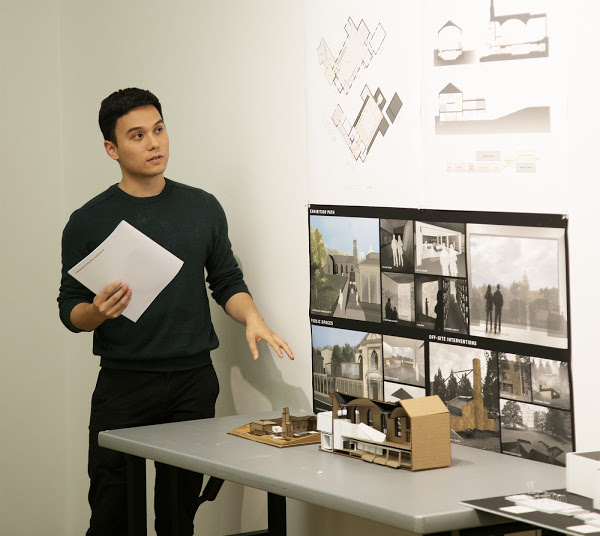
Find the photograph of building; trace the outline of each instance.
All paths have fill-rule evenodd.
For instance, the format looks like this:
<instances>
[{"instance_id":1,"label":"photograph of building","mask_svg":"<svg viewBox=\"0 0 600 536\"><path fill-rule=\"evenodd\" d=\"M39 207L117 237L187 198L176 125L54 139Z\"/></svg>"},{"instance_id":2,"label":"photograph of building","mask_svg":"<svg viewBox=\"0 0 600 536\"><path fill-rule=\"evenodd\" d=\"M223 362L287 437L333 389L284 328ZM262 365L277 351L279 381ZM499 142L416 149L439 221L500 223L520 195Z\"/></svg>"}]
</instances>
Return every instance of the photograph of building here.
<instances>
[{"instance_id":1,"label":"photograph of building","mask_svg":"<svg viewBox=\"0 0 600 536\"><path fill-rule=\"evenodd\" d=\"M386 382L395 382L414 385L415 386L425 387L426 382L425 373L425 345L424 341L414 339L384 335L383 342L384 375Z\"/></svg>"},{"instance_id":2,"label":"photograph of building","mask_svg":"<svg viewBox=\"0 0 600 536\"><path fill-rule=\"evenodd\" d=\"M376 322L381 322L381 305L379 238L379 223L377 219L369 218L353 218L329 216L310 216L311 313L326 316Z\"/></svg>"},{"instance_id":3,"label":"photograph of building","mask_svg":"<svg viewBox=\"0 0 600 536\"><path fill-rule=\"evenodd\" d=\"M438 395L449 409L453 441L469 446L500 452L498 381L497 356L492 352L476 348L430 343L430 362L429 393Z\"/></svg>"},{"instance_id":4,"label":"photograph of building","mask_svg":"<svg viewBox=\"0 0 600 536\"><path fill-rule=\"evenodd\" d=\"M509 400L502 400L500 405L502 438L502 452L508 454L543 462L564 466L566 462L565 454L572 451L572 429L570 412Z\"/></svg>"},{"instance_id":5,"label":"photograph of building","mask_svg":"<svg viewBox=\"0 0 600 536\"><path fill-rule=\"evenodd\" d=\"M571 397L569 375L569 363L534 357L531 360L531 378L533 398L533 402L547 406L567 410L571 409Z\"/></svg>"},{"instance_id":6,"label":"photograph of building","mask_svg":"<svg viewBox=\"0 0 600 536\"><path fill-rule=\"evenodd\" d=\"M313 374L313 394L315 411L321 411L330 409L331 394L336 391L357 396L363 396L380 400L383 399L383 364L382 335L313 325L312 330Z\"/></svg>"},{"instance_id":7,"label":"photograph of building","mask_svg":"<svg viewBox=\"0 0 600 536\"><path fill-rule=\"evenodd\" d=\"M527 402L532 402L531 358L528 356L517 355L503 352L496 352L498 361L498 371L500 396L503 398Z\"/></svg>"}]
</instances>

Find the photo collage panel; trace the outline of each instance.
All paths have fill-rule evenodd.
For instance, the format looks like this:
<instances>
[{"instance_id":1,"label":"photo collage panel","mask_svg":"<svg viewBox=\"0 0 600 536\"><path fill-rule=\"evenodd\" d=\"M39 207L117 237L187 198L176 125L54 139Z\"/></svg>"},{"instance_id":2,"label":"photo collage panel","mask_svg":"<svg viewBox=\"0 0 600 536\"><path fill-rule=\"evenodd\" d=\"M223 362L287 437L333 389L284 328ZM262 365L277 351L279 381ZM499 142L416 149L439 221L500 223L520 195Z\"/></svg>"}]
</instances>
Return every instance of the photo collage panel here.
<instances>
[{"instance_id":1,"label":"photo collage panel","mask_svg":"<svg viewBox=\"0 0 600 536\"><path fill-rule=\"evenodd\" d=\"M333 391L388 402L437 394L449 409L452 441L460 444L564 466L566 453L574 450L569 332L566 221L561 215L458 212L392 208L327 206L309 206L310 283L310 318L312 333L314 411L330 410Z\"/></svg>"}]
</instances>

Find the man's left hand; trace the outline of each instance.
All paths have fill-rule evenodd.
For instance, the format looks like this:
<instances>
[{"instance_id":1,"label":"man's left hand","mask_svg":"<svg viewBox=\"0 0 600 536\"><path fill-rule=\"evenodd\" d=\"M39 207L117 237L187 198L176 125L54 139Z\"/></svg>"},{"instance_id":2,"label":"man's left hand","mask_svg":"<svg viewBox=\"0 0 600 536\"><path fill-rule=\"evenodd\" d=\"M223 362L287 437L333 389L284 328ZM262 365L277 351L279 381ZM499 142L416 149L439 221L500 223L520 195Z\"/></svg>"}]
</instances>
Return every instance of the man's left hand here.
<instances>
[{"instance_id":1,"label":"man's left hand","mask_svg":"<svg viewBox=\"0 0 600 536\"><path fill-rule=\"evenodd\" d=\"M287 343L267 326L263 319L258 314L250 316L246 322L246 337L253 359L258 359L259 355L257 345L258 341L263 340L269 344L275 351L280 358L284 357L283 352L293 361L294 357Z\"/></svg>"}]
</instances>

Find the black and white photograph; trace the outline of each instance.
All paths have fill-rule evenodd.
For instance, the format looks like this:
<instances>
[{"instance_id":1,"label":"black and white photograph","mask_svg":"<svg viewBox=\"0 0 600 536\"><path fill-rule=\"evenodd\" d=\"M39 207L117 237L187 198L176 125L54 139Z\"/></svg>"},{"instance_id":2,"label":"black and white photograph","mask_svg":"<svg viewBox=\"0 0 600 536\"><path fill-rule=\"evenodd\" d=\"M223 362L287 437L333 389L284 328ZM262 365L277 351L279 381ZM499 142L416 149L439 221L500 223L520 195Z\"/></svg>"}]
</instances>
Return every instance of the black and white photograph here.
<instances>
[{"instance_id":1,"label":"black and white photograph","mask_svg":"<svg viewBox=\"0 0 600 536\"><path fill-rule=\"evenodd\" d=\"M416 387L411 385L395 383L386 381L384 383L384 401L393 403L399 401L414 398L420 398L426 396L426 392L425 388Z\"/></svg>"},{"instance_id":2,"label":"black and white photograph","mask_svg":"<svg viewBox=\"0 0 600 536\"><path fill-rule=\"evenodd\" d=\"M531 357L514 354L499 351L497 352L500 396L503 398L525 402L532 402Z\"/></svg>"},{"instance_id":3,"label":"black and white photograph","mask_svg":"<svg viewBox=\"0 0 600 536\"><path fill-rule=\"evenodd\" d=\"M455 443L491 451L500 452L500 437L497 354L488 350L437 343L429 343L429 391L431 395L438 395L449 409L450 415L451 439Z\"/></svg>"},{"instance_id":4,"label":"black and white photograph","mask_svg":"<svg viewBox=\"0 0 600 536\"><path fill-rule=\"evenodd\" d=\"M404 383L422 387L425 387L426 382L425 373L425 354L424 341L414 339L384 335L383 340L384 378L386 382L393 382Z\"/></svg>"},{"instance_id":5,"label":"black and white photograph","mask_svg":"<svg viewBox=\"0 0 600 536\"><path fill-rule=\"evenodd\" d=\"M501 419L502 452L529 459L562 466L566 466L566 453L573 451L573 437L571 413L560 409L544 407L511 400L501 400Z\"/></svg>"},{"instance_id":6,"label":"black and white photograph","mask_svg":"<svg viewBox=\"0 0 600 536\"><path fill-rule=\"evenodd\" d=\"M421 275L415 275L415 321L417 327L443 332L444 310L444 296L442 282L442 278L437 276Z\"/></svg>"},{"instance_id":7,"label":"black and white photograph","mask_svg":"<svg viewBox=\"0 0 600 536\"><path fill-rule=\"evenodd\" d=\"M474 335L531 344L561 348L568 348L567 288L564 229L472 224L467 224L469 259L470 333Z\"/></svg>"},{"instance_id":8,"label":"black and white photograph","mask_svg":"<svg viewBox=\"0 0 600 536\"><path fill-rule=\"evenodd\" d=\"M381 322L380 257L379 248L379 220L375 218L362 218L310 215L310 224L311 314L374 322Z\"/></svg>"},{"instance_id":9,"label":"black and white photograph","mask_svg":"<svg viewBox=\"0 0 600 536\"><path fill-rule=\"evenodd\" d=\"M533 357L531 363L531 371L533 398L533 402L551 407L568 410L571 410L571 399L569 375L569 367L568 363L541 358Z\"/></svg>"},{"instance_id":10,"label":"black and white photograph","mask_svg":"<svg viewBox=\"0 0 600 536\"><path fill-rule=\"evenodd\" d=\"M382 335L378 334L320 326L312 325L313 381L314 411L327 411L331 409L331 395L335 391L347 394L379 400L383 399L383 370Z\"/></svg>"},{"instance_id":11,"label":"black and white photograph","mask_svg":"<svg viewBox=\"0 0 600 536\"><path fill-rule=\"evenodd\" d=\"M402 220L380 219L380 226L381 254L381 264L382 270L394 272L407 273L414 273L414 222L411 220Z\"/></svg>"},{"instance_id":12,"label":"black and white photograph","mask_svg":"<svg viewBox=\"0 0 600 536\"><path fill-rule=\"evenodd\" d=\"M469 317L468 310L468 291L466 279L442 278L443 306L443 330L445 331L466 334L468 333L468 321Z\"/></svg>"},{"instance_id":13,"label":"black and white photograph","mask_svg":"<svg viewBox=\"0 0 600 536\"><path fill-rule=\"evenodd\" d=\"M465 258L466 246L465 223L457 223L423 222L415 221L415 273L419 273L466 278L466 265Z\"/></svg>"},{"instance_id":14,"label":"black and white photograph","mask_svg":"<svg viewBox=\"0 0 600 536\"><path fill-rule=\"evenodd\" d=\"M382 295L382 318L383 322L409 326L415 326L415 304L414 275L383 272L381 277Z\"/></svg>"}]
</instances>

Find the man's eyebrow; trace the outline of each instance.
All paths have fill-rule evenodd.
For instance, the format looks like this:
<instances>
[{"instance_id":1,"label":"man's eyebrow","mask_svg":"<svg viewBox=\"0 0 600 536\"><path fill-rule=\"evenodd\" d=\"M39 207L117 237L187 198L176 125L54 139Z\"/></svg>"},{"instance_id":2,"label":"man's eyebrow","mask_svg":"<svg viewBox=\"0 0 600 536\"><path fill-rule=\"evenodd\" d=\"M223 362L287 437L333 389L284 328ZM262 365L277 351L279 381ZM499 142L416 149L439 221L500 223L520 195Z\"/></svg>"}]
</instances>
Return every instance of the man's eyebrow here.
<instances>
[{"instance_id":1,"label":"man's eyebrow","mask_svg":"<svg viewBox=\"0 0 600 536\"><path fill-rule=\"evenodd\" d=\"M138 126L128 129L128 131L126 133L126 135L139 130L143 130L143 127L139 126ZM164 120L163 119L159 119L153 126L153 128L162 123L164 124Z\"/></svg>"}]
</instances>

